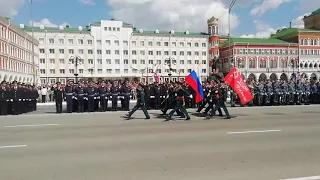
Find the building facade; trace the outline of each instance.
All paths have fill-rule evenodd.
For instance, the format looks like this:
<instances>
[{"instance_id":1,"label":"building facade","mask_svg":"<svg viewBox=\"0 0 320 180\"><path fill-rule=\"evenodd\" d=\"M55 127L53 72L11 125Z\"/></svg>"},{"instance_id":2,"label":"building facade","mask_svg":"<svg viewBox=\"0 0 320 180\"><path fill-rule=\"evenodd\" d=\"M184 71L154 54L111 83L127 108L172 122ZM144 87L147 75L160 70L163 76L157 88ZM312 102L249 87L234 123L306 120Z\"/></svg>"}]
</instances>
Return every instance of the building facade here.
<instances>
[{"instance_id":1,"label":"building facade","mask_svg":"<svg viewBox=\"0 0 320 180\"><path fill-rule=\"evenodd\" d=\"M173 81L182 79L193 70L197 70L204 79L208 76L209 71L208 54L208 33L192 32L160 31L158 30L150 31L134 28L133 25L111 19L113 20L104 20L90 24L84 28L82 27L72 28L68 26L55 28L42 26L33 28L35 36L39 41L40 59L40 64L39 68L42 84L52 84L58 81L63 83L70 78L75 78L74 74L79 74L77 78L84 79L91 79L95 80L100 79L139 79L144 82L153 82L153 71L156 66L162 81ZM23 30L31 33L31 26L20 25ZM79 57L81 63L75 63L74 57Z\"/></svg>"},{"instance_id":2,"label":"building facade","mask_svg":"<svg viewBox=\"0 0 320 180\"><path fill-rule=\"evenodd\" d=\"M229 42L221 43L220 46L220 56L218 66L225 74L230 71L230 68L235 67L239 68L245 78L256 79L288 79L295 77L309 79L319 80L320 74L320 8L309 15L304 17L304 22L305 28L302 29L289 27L279 30L269 38L231 38L230 45L229 47Z\"/></svg>"},{"instance_id":3,"label":"building facade","mask_svg":"<svg viewBox=\"0 0 320 180\"><path fill-rule=\"evenodd\" d=\"M23 83L34 84L32 83L38 84L39 79L37 71L38 67L38 51L39 53L38 44L38 40L34 39L28 34L23 31L18 27L12 24L8 18L0 17L0 81L4 81L8 82L17 81Z\"/></svg>"}]
</instances>

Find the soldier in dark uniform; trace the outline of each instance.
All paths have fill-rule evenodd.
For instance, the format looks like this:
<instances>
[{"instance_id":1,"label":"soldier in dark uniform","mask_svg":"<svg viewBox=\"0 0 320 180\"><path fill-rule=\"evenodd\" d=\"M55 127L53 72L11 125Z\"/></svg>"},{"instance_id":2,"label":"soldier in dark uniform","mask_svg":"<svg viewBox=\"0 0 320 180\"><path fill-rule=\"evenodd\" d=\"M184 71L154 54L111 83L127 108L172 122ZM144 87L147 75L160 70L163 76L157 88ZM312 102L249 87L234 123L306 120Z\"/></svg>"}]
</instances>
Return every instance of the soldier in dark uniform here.
<instances>
[{"instance_id":1,"label":"soldier in dark uniform","mask_svg":"<svg viewBox=\"0 0 320 180\"><path fill-rule=\"evenodd\" d=\"M227 98L226 96L227 86L225 84L221 83L222 84L219 84L216 91L214 92L216 95L217 100L216 103L214 112L212 114L213 116L218 109L219 112L220 117L222 115L221 108L223 109L226 115L226 119L230 119L231 117L225 104L226 98Z\"/></svg>"},{"instance_id":2,"label":"soldier in dark uniform","mask_svg":"<svg viewBox=\"0 0 320 180\"><path fill-rule=\"evenodd\" d=\"M158 82L155 82L151 89L151 96L155 96L154 97L153 101L154 109L158 109L160 108L161 98L161 90L162 92L161 86L159 86Z\"/></svg>"},{"instance_id":3,"label":"soldier in dark uniform","mask_svg":"<svg viewBox=\"0 0 320 180\"><path fill-rule=\"evenodd\" d=\"M124 100L123 100L124 105L123 109L126 111L129 111L130 105L130 100L131 88L128 82L127 81L124 83L124 87L123 85L121 89L121 93L122 95Z\"/></svg>"},{"instance_id":4,"label":"soldier in dark uniform","mask_svg":"<svg viewBox=\"0 0 320 180\"><path fill-rule=\"evenodd\" d=\"M95 108L95 101L97 93L97 91L96 87L93 86L93 82L91 81L90 81L88 86L85 90L88 100L88 112L94 112Z\"/></svg>"},{"instance_id":5,"label":"soldier in dark uniform","mask_svg":"<svg viewBox=\"0 0 320 180\"><path fill-rule=\"evenodd\" d=\"M280 86L280 93L279 104L282 105L287 105L288 101L288 97L287 99L289 92L288 94L289 89L288 88L288 84L283 80L282 79Z\"/></svg>"},{"instance_id":6,"label":"soldier in dark uniform","mask_svg":"<svg viewBox=\"0 0 320 180\"><path fill-rule=\"evenodd\" d=\"M79 113L83 113L84 111L84 103L85 93L86 91L83 83L81 82L80 82L78 87L75 88L75 95L77 100L78 110Z\"/></svg>"},{"instance_id":7,"label":"soldier in dark uniform","mask_svg":"<svg viewBox=\"0 0 320 180\"><path fill-rule=\"evenodd\" d=\"M289 85L288 83L288 94L289 92L288 96L288 100L287 100L289 105L294 105L295 101L295 91L296 93L295 88L295 84L293 80L291 80Z\"/></svg>"},{"instance_id":8,"label":"soldier in dark uniform","mask_svg":"<svg viewBox=\"0 0 320 180\"><path fill-rule=\"evenodd\" d=\"M203 84L204 97L205 97L202 101L198 103L199 106L196 112L201 112L204 107L205 109L205 107L208 102L207 103L207 98L206 98L208 95L210 91L210 87L208 84L204 86Z\"/></svg>"},{"instance_id":9,"label":"soldier in dark uniform","mask_svg":"<svg viewBox=\"0 0 320 180\"><path fill-rule=\"evenodd\" d=\"M6 86L6 82L4 81L1 82L0 93L0 115L7 115L8 113L8 106L9 96L9 92Z\"/></svg>"},{"instance_id":10,"label":"soldier in dark uniform","mask_svg":"<svg viewBox=\"0 0 320 180\"><path fill-rule=\"evenodd\" d=\"M174 98L173 101L174 105L173 109L168 115L166 119L166 121L172 120L172 117L174 113L178 110L182 113L185 118L186 116L186 120L190 120L190 117L188 113L184 107L184 96L186 93L189 97L191 95L183 89L181 83L177 83L176 86L175 90L172 93L174 94Z\"/></svg>"},{"instance_id":11,"label":"soldier in dark uniform","mask_svg":"<svg viewBox=\"0 0 320 180\"><path fill-rule=\"evenodd\" d=\"M110 91L112 99L112 109L113 111L117 111L118 107L118 98L120 91L119 87L116 81L114 81L112 87L111 86Z\"/></svg>"},{"instance_id":12,"label":"soldier in dark uniform","mask_svg":"<svg viewBox=\"0 0 320 180\"><path fill-rule=\"evenodd\" d=\"M311 86L311 85L308 79L307 78L303 85L303 97L304 101L303 99L305 105L309 105L310 103Z\"/></svg>"},{"instance_id":13,"label":"soldier in dark uniform","mask_svg":"<svg viewBox=\"0 0 320 180\"><path fill-rule=\"evenodd\" d=\"M272 101L273 105L278 106L279 104L280 87L280 86L278 81L274 81L272 86L273 88L273 92Z\"/></svg>"},{"instance_id":14,"label":"soldier in dark uniform","mask_svg":"<svg viewBox=\"0 0 320 180\"><path fill-rule=\"evenodd\" d=\"M272 102L273 88L272 83L269 79L265 85L266 93L266 102L265 100L266 105L270 106L271 104L272 106Z\"/></svg>"},{"instance_id":15,"label":"soldier in dark uniform","mask_svg":"<svg viewBox=\"0 0 320 180\"><path fill-rule=\"evenodd\" d=\"M313 104L317 103L317 83L314 81L313 80L310 86L310 91L311 93L310 98L310 102Z\"/></svg>"},{"instance_id":16,"label":"soldier in dark uniform","mask_svg":"<svg viewBox=\"0 0 320 180\"><path fill-rule=\"evenodd\" d=\"M146 84L144 87L145 99L146 104L146 108L149 110L150 109L151 101L150 97L151 89L150 85Z\"/></svg>"},{"instance_id":17,"label":"soldier in dark uniform","mask_svg":"<svg viewBox=\"0 0 320 180\"><path fill-rule=\"evenodd\" d=\"M17 115L21 113L20 109L19 106L20 108L21 96L21 90L20 90L16 81L15 81L12 83L12 87L10 92L11 94L11 98L10 98L12 102L12 113L13 115Z\"/></svg>"},{"instance_id":18,"label":"soldier in dark uniform","mask_svg":"<svg viewBox=\"0 0 320 180\"><path fill-rule=\"evenodd\" d=\"M64 96L64 91L62 87L61 88L61 83L59 82L55 83L57 84L57 86L54 90L55 103L56 107L56 113L62 113L62 104Z\"/></svg>"},{"instance_id":19,"label":"soldier in dark uniform","mask_svg":"<svg viewBox=\"0 0 320 180\"><path fill-rule=\"evenodd\" d=\"M75 93L75 89L72 85L72 83L70 79L67 83L67 84L64 89L65 89L64 92L65 93L64 96L66 100L67 108L67 113L72 113L73 109L73 101Z\"/></svg>"},{"instance_id":20,"label":"soldier in dark uniform","mask_svg":"<svg viewBox=\"0 0 320 180\"><path fill-rule=\"evenodd\" d=\"M302 99L302 90L303 86L300 80L297 80L296 85L295 83L296 96L295 100L296 98L296 103L297 105L301 105Z\"/></svg>"},{"instance_id":21,"label":"soldier in dark uniform","mask_svg":"<svg viewBox=\"0 0 320 180\"><path fill-rule=\"evenodd\" d=\"M207 98L207 101L209 105L208 106L205 110L203 114L207 116L209 116L208 113L209 111L214 112L216 103L217 103L217 99L216 95L218 92L218 85L216 84L212 86L211 89L208 94L206 98ZM218 109L220 117L221 115L222 117L222 114L221 109ZM213 116L213 114L210 115Z\"/></svg>"},{"instance_id":22,"label":"soldier in dark uniform","mask_svg":"<svg viewBox=\"0 0 320 180\"><path fill-rule=\"evenodd\" d=\"M107 107L106 102L107 104L107 98L106 94L107 96L106 89L107 91L106 87L107 88L105 83L103 80L100 84L99 88L97 89L100 99L100 108L102 112L105 112Z\"/></svg>"},{"instance_id":23,"label":"soldier in dark uniform","mask_svg":"<svg viewBox=\"0 0 320 180\"><path fill-rule=\"evenodd\" d=\"M137 103L133 109L126 115L129 120L133 114L134 114L134 112L140 108L141 108L144 113L146 117L146 119L150 119L150 118L149 114L145 105L145 101L144 97L145 99L144 89L143 85L140 83L138 86L137 90L136 88L137 94Z\"/></svg>"}]
</instances>

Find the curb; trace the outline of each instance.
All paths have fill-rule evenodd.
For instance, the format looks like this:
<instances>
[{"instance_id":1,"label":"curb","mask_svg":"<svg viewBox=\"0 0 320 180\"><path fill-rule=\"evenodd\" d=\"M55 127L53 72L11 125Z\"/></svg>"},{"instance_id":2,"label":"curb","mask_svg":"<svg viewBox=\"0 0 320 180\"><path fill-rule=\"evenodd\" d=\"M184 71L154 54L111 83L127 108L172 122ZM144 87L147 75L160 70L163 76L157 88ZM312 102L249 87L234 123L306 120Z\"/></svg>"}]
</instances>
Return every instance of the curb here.
<instances>
[{"instance_id":1,"label":"curb","mask_svg":"<svg viewBox=\"0 0 320 180\"><path fill-rule=\"evenodd\" d=\"M37 103L37 106L51 106L55 105L55 102L48 102L44 103ZM130 103L136 103L136 100L130 100ZM108 104L111 104L113 102L109 101L108 100ZM66 105L66 102L65 101L61 104ZM118 104L122 103L120 102L122 101L118 101Z\"/></svg>"}]
</instances>

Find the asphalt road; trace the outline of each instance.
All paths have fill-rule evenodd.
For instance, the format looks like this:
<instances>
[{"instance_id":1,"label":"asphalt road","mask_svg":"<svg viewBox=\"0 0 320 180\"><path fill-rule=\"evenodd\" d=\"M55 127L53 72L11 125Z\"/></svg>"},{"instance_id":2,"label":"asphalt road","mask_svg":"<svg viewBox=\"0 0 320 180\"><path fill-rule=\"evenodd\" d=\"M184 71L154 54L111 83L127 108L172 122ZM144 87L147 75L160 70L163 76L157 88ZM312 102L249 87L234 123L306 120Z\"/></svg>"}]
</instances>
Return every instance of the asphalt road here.
<instances>
[{"instance_id":1,"label":"asphalt road","mask_svg":"<svg viewBox=\"0 0 320 180\"><path fill-rule=\"evenodd\" d=\"M210 120L205 120L201 117L192 116L191 122L181 120L166 122L156 116L159 111L149 111L153 119L144 121L142 111L135 114L136 119L126 121L121 118L122 112L70 114L40 114L0 117L0 179L13 180L139 180L265 180L291 179L301 177L310 177L298 180L312 180L320 179L320 111L319 106L297 106L293 107L230 108L231 113L238 117L228 120L217 117Z\"/></svg>"}]
</instances>

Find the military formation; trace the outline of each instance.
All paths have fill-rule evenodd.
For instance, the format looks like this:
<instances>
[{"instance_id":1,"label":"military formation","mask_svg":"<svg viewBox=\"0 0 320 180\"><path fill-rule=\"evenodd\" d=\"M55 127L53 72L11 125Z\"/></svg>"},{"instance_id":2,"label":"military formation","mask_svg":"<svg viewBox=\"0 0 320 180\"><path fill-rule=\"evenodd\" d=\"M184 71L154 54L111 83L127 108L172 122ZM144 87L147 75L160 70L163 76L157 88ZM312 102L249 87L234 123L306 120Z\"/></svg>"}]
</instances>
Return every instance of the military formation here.
<instances>
[{"instance_id":1,"label":"military formation","mask_svg":"<svg viewBox=\"0 0 320 180\"><path fill-rule=\"evenodd\" d=\"M276 106L285 105L320 104L320 83L316 81L311 81L306 79L304 80L293 80L287 81L283 80L279 80L271 81L273 80L261 81L248 81L247 83L249 88L251 92L254 97L253 101L248 103L249 106ZM244 106L238 100L238 98L235 92L231 90L230 97L231 98L230 102L232 107L237 106L235 105Z\"/></svg>"},{"instance_id":2,"label":"military formation","mask_svg":"<svg viewBox=\"0 0 320 180\"><path fill-rule=\"evenodd\" d=\"M38 110L37 109L37 100L39 96L38 92L37 87L30 85L19 83L15 81L11 83L8 83L4 81L2 83L1 81L0 92L0 115L17 115L34 111Z\"/></svg>"}]
</instances>

